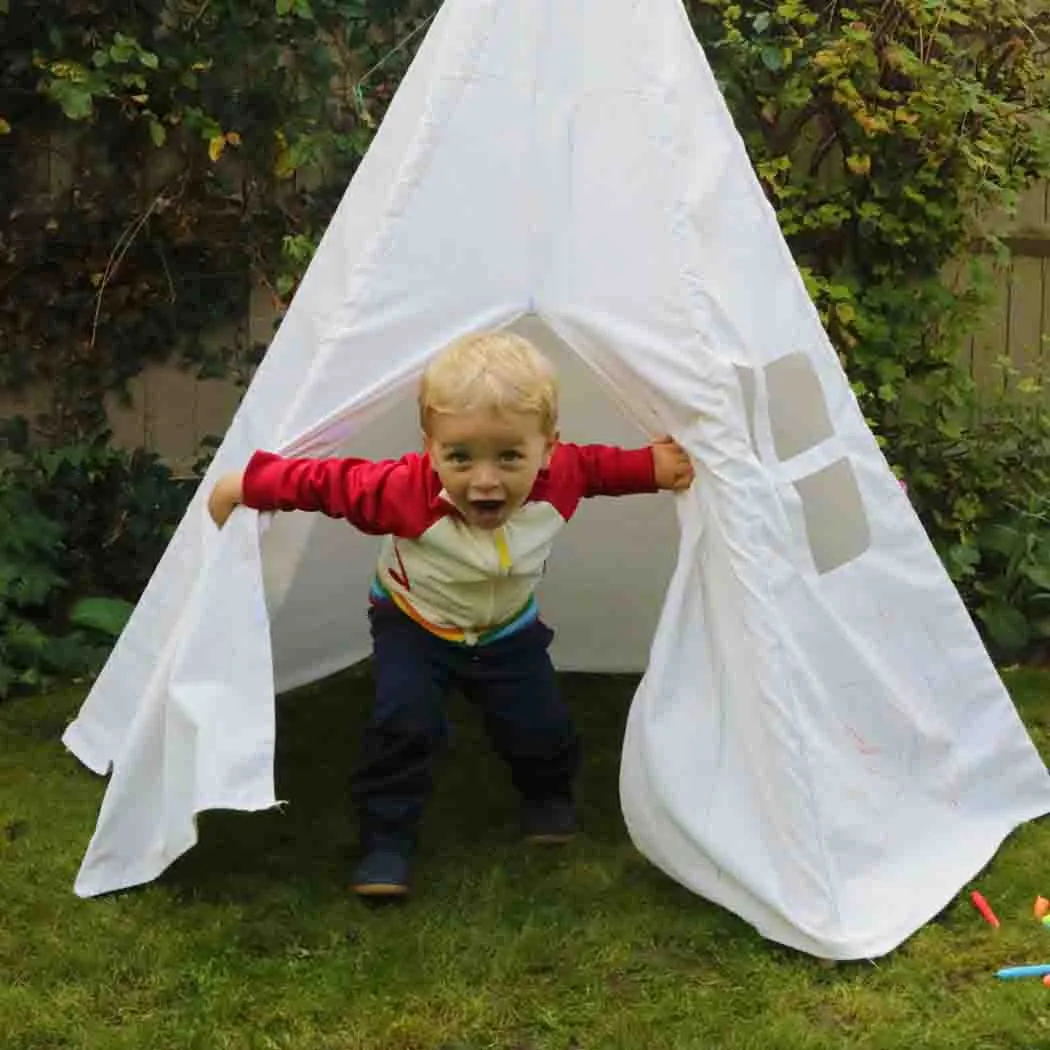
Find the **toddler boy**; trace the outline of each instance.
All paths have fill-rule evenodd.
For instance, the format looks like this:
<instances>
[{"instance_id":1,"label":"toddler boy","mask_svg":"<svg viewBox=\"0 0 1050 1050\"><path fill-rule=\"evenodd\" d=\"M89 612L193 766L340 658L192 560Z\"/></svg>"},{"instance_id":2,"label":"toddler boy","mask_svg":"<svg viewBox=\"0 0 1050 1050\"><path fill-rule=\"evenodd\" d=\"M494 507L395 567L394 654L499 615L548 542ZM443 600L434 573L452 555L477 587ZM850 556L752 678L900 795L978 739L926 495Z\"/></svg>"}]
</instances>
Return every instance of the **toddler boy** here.
<instances>
[{"instance_id":1,"label":"toddler boy","mask_svg":"<svg viewBox=\"0 0 1050 1050\"><path fill-rule=\"evenodd\" d=\"M424 451L380 462L353 458L299 459L256 451L244 471L220 478L209 497L209 511L220 528L238 503L261 510L319 511L384 538L369 601L376 693L352 786L360 817L363 854L351 881L355 893L369 897L406 895L421 815L431 784L431 759L444 737L444 700L454 685L481 708L485 729L522 799L522 826L526 838L537 843L567 843L576 832L572 787L579 763L579 741L570 715L559 694L548 648L554 633L540 620L534 595L555 537L584 498L687 489L694 476L686 453L670 438L636 449L559 443L557 384L551 364L528 340L507 332L485 332L458 339L427 367L418 393Z\"/></svg>"}]
</instances>

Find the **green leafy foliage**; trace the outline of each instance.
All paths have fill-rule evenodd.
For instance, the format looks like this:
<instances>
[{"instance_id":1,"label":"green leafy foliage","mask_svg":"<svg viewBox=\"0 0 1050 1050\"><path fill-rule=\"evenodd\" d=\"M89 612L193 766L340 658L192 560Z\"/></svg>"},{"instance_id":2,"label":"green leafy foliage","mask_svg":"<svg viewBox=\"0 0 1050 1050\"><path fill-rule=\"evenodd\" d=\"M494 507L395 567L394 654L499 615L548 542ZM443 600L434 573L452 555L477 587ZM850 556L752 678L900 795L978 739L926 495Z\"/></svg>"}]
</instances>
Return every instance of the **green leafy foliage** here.
<instances>
[{"instance_id":1,"label":"green leafy foliage","mask_svg":"<svg viewBox=\"0 0 1050 1050\"><path fill-rule=\"evenodd\" d=\"M178 484L157 458L141 452L123 453L112 448L101 433L92 442L54 449L32 445L24 420L6 423L0 434L0 700L16 692L44 687L56 676L92 673L120 631L188 502L189 488Z\"/></svg>"},{"instance_id":2,"label":"green leafy foliage","mask_svg":"<svg viewBox=\"0 0 1050 1050\"><path fill-rule=\"evenodd\" d=\"M94 630L112 639L118 638L129 619L134 606L129 602L117 598L82 598L74 604L69 614L70 622L76 626Z\"/></svg>"},{"instance_id":3,"label":"green leafy foliage","mask_svg":"<svg viewBox=\"0 0 1050 1050\"><path fill-rule=\"evenodd\" d=\"M910 490L947 567L997 656L1006 661L1050 656L1050 503L1050 412L1025 402L1021 393L994 401L971 426L953 432L951 428L935 431L924 446L916 449Z\"/></svg>"},{"instance_id":4,"label":"green leafy foliage","mask_svg":"<svg viewBox=\"0 0 1050 1050\"><path fill-rule=\"evenodd\" d=\"M244 321L252 283L269 287L279 308L288 300L347 180L360 160L413 49L393 47L434 12L439 0L302 0L245 4L232 0L171 0L162 4L119 5L97 0L27 0L14 16L0 14L0 143L15 163L0 165L0 333L0 387L17 392L45 389L52 395L34 425L50 442L68 445L105 425L105 397L125 394L128 382L152 361L174 359L204 376L228 375L246 381L263 350L240 337L216 346L215 330Z\"/></svg>"},{"instance_id":5,"label":"green leafy foliage","mask_svg":"<svg viewBox=\"0 0 1050 1050\"><path fill-rule=\"evenodd\" d=\"M41 513L26 490L11 485L8 478L0 482L0 700L19 688L34 688L46 681L46 675L56 662L51 655L51 640L34 620L33 613L47 611L65 584L55 567L55 553L61 540L61 529Z\"/></svg>"}]
</instances>

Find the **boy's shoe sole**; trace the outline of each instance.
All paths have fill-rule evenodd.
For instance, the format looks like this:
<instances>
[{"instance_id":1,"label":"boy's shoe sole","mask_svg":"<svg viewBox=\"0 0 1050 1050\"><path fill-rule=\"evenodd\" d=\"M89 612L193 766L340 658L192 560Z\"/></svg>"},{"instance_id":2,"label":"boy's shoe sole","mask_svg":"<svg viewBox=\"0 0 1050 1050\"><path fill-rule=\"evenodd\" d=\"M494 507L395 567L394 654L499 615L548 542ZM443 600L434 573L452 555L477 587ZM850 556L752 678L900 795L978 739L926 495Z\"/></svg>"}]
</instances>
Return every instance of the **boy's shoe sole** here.
<instances>
[{"instance_id":1,"label":"boy's shoe sole","mask_svg":"<svg viewBox=\"0 0 1050 1050\"><path fill-rule=\"evenodd\" d=\"M525 841L532 845L564 845L573 841L576 837L575 833L538 833L525 835Z\"/></svg>"},{"instance_id":2,"label":"boy's shoe sole","mask_svg":"<svg viewBox=\"0 0 1050 1050\"><path fill-rule=\"evenodd\" d=\"M538 801L528 801L523 804L521 818L523 837L527 843L546 846L564 845L574 840L577 833L577 825L575 809L571 801L560 799Z\"/></svg>"},{"instance_id":3,"label":"boy's shoe sole","mask_svg":"<svg viewBox=\"0 0 1050 1050\"><path fill-rule=\"evenodd\" d=\"M354 893L361 897L376 898L396 898L408 896L409 889L407 885L396 883L356 883L351 886Z\"/></svg>"}]
</instances>

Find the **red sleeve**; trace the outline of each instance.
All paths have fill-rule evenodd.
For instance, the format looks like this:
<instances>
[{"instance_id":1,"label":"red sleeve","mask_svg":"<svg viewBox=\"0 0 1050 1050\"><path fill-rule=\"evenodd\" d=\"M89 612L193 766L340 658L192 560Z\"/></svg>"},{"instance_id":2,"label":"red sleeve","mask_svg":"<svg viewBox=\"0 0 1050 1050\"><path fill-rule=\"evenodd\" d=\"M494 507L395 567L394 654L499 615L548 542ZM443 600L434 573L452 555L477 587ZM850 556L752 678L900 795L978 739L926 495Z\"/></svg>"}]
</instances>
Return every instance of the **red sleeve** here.
<instances>
[{"instance_id":1,"label":"red sleeve","mask_svg":"<svg viewBox=\"0 0 1050 1050\"><path fill-rule=\"evenodd\" d=\"M377 535L392 534L408 538L420 536L441 513L437 497L439 489L428 457L416 453L397 460L377 461L349 458L287 458L261 451L254 454L243 472L243 504L256 509L319 511L331 517L345 519L363 532Z\"/></svg>"},{"instance_id":2,"label":"red sleeve","mask_svg":"<svg viewBox=\"0 0 1050 1050\"><path fill-rule=\"evenodd\" d=\"M538 487L532 498L548 499L567 520L573 514L580 499L598 496L616 496L657 492L653 454L651 447L628 450L612 446L559 444L553 453L544 484Z\"/></svg>"}]
</instances>

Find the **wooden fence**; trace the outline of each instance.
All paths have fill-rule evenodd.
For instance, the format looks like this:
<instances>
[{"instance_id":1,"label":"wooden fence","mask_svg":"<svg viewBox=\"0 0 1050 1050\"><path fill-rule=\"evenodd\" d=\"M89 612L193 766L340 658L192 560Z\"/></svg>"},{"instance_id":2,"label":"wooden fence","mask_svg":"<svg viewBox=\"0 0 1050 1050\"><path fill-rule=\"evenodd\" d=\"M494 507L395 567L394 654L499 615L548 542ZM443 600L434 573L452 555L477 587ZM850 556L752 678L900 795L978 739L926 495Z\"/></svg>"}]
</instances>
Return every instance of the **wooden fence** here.
<instances>
[{"instance_id":1,"label":"wooden fence","mask_svg":"<svg viewBox=\"0 0 1050 1050\"><path fill-rule=\"evenodd\" d=\"M1006 358L1021 377L1050 380L1050 235L1050 182L1035 187L1024 196L1008 242L1012 250L1012 261L997 273L995 301L988 311L985 324L971 336L967 350L967 362L973 375L982 388L991 389L999 382L1001 374L995 364L1001 358ZM1050 403L1050 382L1044 394Z\"/></svg>"},{"instance_id":2,"label":"wooden fence","mask_svg":"<svg viewBox=\"0 0 1050 1050\"><path fill-rule=\"evenodd\" d=\"M128 448L142 447L156 452L180 475L191 474L204 438L223 436L245 391L232 382L217 379L201 380L174 364L150 366L130 384L130 404L118 404L115 398L106 406L116 445ZM269 293L260 288L252 293L248 311L240 331L229 328L212 336L217 345L268 345L275 330L275 311Z\"/></svg>"}]
</instances>

